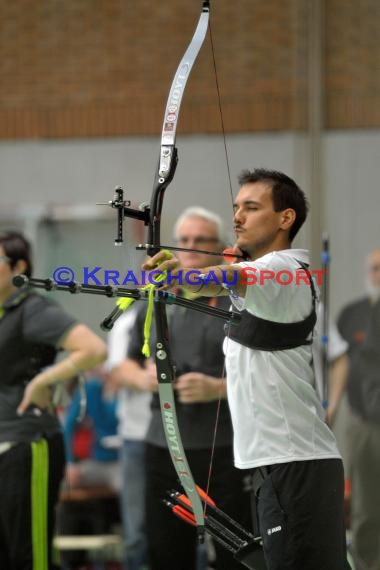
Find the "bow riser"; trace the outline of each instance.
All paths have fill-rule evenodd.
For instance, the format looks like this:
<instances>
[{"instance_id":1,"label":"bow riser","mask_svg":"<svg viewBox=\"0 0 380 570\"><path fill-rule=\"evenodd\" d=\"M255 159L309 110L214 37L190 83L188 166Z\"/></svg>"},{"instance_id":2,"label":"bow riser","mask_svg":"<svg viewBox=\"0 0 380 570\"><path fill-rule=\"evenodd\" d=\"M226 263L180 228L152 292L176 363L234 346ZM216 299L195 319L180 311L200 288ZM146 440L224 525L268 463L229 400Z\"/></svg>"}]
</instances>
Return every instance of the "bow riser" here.
<instances>
[{"instance_id":1,"label":"bow riser","mask_svg":"<svg viewBox=\"0 0 380 570\"><path fill-rule=\"evenodd\" d=\"M209 1L204 1L201 14L195 32L189 45L177 68L169 93L165 110L162 131L160 153L150 206L148 234L148 243L152 245L148 250L148 255L154 255L161 247L160 226L163 201L165 190L173 178L177 165L178 157L175 145L177 127L181 102L189 75L206 36L209 18ZM173 384L175 380L175 373L170 356L167 317L164 303L157 301L154 308L157 338L155 359L156 363L158 380L158 388L163 424L166 440L173 464L183 487L191 502L196 521L199 539L203 540L205 522L202 503L198 494L192 474L186 458L179 430L174 397Z\"/></svg>"}]
</instances>

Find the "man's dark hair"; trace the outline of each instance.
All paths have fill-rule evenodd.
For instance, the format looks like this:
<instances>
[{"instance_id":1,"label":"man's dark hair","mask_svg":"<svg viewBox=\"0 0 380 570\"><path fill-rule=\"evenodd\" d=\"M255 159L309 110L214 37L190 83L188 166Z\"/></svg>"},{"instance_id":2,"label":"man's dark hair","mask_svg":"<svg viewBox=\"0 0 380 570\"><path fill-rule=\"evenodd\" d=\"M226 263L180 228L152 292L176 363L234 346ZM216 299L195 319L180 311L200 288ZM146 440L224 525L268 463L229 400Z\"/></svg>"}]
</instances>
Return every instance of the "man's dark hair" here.
<instances>
[{"instance_id":1,"label":"man's dark hair","mask_svg":"<svg viewBox=\"0 0 380 570\"><path fill-rule=\"evenodd\" d=\"M305 194L293 180L282 172L258 168L253 171L243 170L238 177L238 181L240 186L251 183L261 182L268 183L272 189L272 198L274 211L279 212L289 208L293 209L296 214L295 220L289 231L289 239L291 243L305 220L307 216L309 206Z\"/></svg>"},{"instance_id":2,"label":"man's dark hair","mask_svg":"<svg viewBox=\"0 0 380 570\"><path fill-rule=\"evenodd\" d=\"M27 266L24 273L30 278L33 269L31 257L32 256L30 243L21 233L13 231L7 231L9 232L0 233L0 245L3 249L5 254L9 259L9 266L13 269L19 260L25 261Z\"/></svg>"}]
</instances>

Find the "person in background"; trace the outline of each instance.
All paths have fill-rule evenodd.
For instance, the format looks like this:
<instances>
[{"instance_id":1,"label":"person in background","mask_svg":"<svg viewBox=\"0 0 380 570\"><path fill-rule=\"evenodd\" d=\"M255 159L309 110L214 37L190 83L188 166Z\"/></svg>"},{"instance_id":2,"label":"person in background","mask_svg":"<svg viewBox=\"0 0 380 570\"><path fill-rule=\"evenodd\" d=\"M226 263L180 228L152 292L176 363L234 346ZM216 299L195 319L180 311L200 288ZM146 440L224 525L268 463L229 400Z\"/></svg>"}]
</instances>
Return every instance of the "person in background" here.
<instances>
[{"instance_id":1,"label":"person in background","mask_svg":"<svg viewBox=\"0 0 380 570\"><path fill-rule=\"evenodd\" d=\"M121 491L121 475L118 450L117 427L117 417L116 413L117 405L116 391L107 379L107 375L102 369L91 371L89 378L84 382L83 391L79 388L75 390L72 400L66 411L63 424L63 430L67 462L66 471L66 484L68 489L78 487L87 487L103 485L108 487L117 493ZM84 424L90 433L90 448L88 452L88 457L79 461L75 458L74 449L75 433L79 426L79 422ZM81 417L83 404L85 417Z\"/></svg>"},{"instance_id":2,"label":"person in background","mask_svg":"<svg viewBox=\"0 0 380 570\"><path fill-rule=\"evenodd\" d=\"M232 427L226 399L226 384L223 372L223 352L224 322L212 316L176 306L168 306L168 316L171 353L177 376L175 386L176 402L179 426L187 458L196 483L207 489L215 426L219 409L209 493L219 507L244 525L250 527L249 499L243 491L243 474L233 467L232 444ZM152 414L146 438L145 474L146 478L146 522L150 567L154 570L195 570L197 566L197 541L195 529L175 517L162 502L169 490L178 488L178 478L171 460L164 434L157 391L158 387L155 365L141 354L146 306L138 306L137 317L130 334L126 360L120 364L116 371L120 384L138 392L153 394L152 403ZM196 249L221 252L224 244L222 224L219 217L205 209L196 207L185 210L176 223L174 234L179 247L195 250L178 254L184 266L202 268L212 261L221 263L221 256L198 253ZM230 553L215 544L216 556L215 567L219 570L231 570L241 568ZM192 295L198 302L227 309L230 304L228 299L206 299L201 295ZM150 340L151 352L154 355L155 333L153 329Z\"/></svg>"},{"instance_id":3,"label":"person in background","mask_svg":"<svg viewBox=\"0 0 380 570\"><path fill-rule=\"evenodd\" d=\"M155 375L151 380L147 371L145 385L143 382L119 388L117 413L118 423L118 433L121 440L120 454L122 477L121 502L123 526L125 533L125 570L142 570L148 568L147 542L145 524L145 438L150 419L151 386L156 384ZM107 367L110 372L111 381L117 385L121 384L120 377L123 362L127 353L131 330L135 321L137 304L120 317L116 322L108 337L108 354Z\"/></svg>"},{"instance_id":4,"label":"person in background","mask_svg":"<svg viewBox=\"0 0 380 570\"><path fill-rule=\"evenodd\" d=\"M61 490L61 500L57 513L57 530L60 535L107 534L120 523L120 495L122 484L118 449L117 422L116 410L117 404L116 392L103 368L99 367L88 372L88 379L81 378L82 383L74 390L71 401L64 414L63 427L67 464L65 478ZM88 561L88 553L80 550L64 550L61 554L61 562L65 570L73 568L83 568Z\"/></svg>"},{"instance_id":5,"label":"person in background","mask_svg":"<svg viewBox=\"0 0 380 570\"><path fill-rule=\"evenodd\" d=\"M351 364L347 389L349 405L351 413L348 419L347 434L347 444L349 448L349 476L351 483L351 521L353 556L357 570L380 570L380 408L378 414L379 419L378 423L368 418L365 407L366 399L371 398L370 394L365 395L362 391L362 378L355 373L355 358L367 336L371 318L376 315L379 323L380 315L380 249L375 249L368 256L366 263L366 295L352 302L343 308L338 319L338 329L348 344Z\"/></svg>"},{"instance_id":6,"label":"person in background","mask_svg":"<svg viewBox=\"0 0 380 570\"><path fill-rule=\"evenodd\" d=\"M55 303L27 288L17 289L13 284L13 278L18 274L32 275L31 249L29 242L18 232L9 231L0 235L0 493L2 498L0 513L0 565L8 570L32 569L45 570L53 568L51 552L51 546L54 527L54 512L65 464L63 439L60 424L52 409L51 400L51 387L99 364L106 358L106 347L103 341L86 326L78 322ZM67 356L55 364L55 358L59 350L66 350Z\"/></svg>"}]
</instances>

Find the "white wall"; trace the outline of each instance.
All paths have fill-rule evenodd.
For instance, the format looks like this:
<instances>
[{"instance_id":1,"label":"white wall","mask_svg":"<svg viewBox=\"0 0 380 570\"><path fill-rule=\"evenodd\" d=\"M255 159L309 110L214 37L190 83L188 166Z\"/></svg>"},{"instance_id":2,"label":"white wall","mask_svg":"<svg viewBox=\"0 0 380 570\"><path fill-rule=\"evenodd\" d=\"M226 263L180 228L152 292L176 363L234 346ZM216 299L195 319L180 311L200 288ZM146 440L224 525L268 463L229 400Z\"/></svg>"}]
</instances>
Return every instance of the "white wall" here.
<instances>
[{"instance_id":1,"label":"white wall","mask_svg":"<svg viewBox=\"0 0 380 570\"><path fill-rule=\"evenodd\" d=\"M115 186L120 184L125 188L126 198L138 203L149 200L159 148L159 138L146 138L3 142L0 146L0 227L9 226L18 215L26 219L39 215L49 204L84 205L91 207L97 202L111 200ZM380 160L380 130L328 132L324 138L324 194L323 221L324 229L330 233L332 253L331 276L331 298L334 315L346 301L362 293L362 261L367 251L380 244L380 194L378 171ZM174 180L167 190L164 203L163 222L163 240L170 240L172 226L180 211L188 205L199 204L217 211L230 223L231 217L231 197L222 136L218 136L178 137L179 163ZM50 271L52 264L70 264L75 251L75 265L86 265L87 260L100 265L107 263L117 264L122 257L112 249L114 233L113 221L73 223L60 226L45 224L36 231L31 222L26 228L38 241L38 256L36 267L38 271ZM294 133L268 133L228 136L227 143L232 183L232 193L236 192L236 175L242 168L260 166L282 170L295 177L308 194L308 172L309 156L306 135ZM79 307L71 308L88 319L91 325L96 316L85 313L87 305L82 298ZM310 222L296 243L310 246ZM97 312L101 311L101 305L96 301ZM112 214L105 208L104 216ZM107 314L109 302L105 301Z\"/></svg>"},{"instance_id":2,"label":"white wall","mask_svg":"<svg viewBox=\"0 0 380 570\"><path fill-rule=\"evenodd\" d=\"M111 199L115 185L122 185L129 199L139 202L150 199L159 148L159 138L98 139L67 141L45 141L4 143L0 144L0 168L1 202L3 206L21 203L33 205L40 204L93 204ZM169 220L174 218L185 206L195 203L214 208L224 215L231 216L231 201L228 176L222 137L218 136L199 137L183 137L178 139L179 162L174 180L167 192L165 207ZM293 171L295 136L290 134L283 135L233 136L227 140L234 192L236 188L236 173L244 167L274 164L280 169Z\"/></svg>"}]
</instances>

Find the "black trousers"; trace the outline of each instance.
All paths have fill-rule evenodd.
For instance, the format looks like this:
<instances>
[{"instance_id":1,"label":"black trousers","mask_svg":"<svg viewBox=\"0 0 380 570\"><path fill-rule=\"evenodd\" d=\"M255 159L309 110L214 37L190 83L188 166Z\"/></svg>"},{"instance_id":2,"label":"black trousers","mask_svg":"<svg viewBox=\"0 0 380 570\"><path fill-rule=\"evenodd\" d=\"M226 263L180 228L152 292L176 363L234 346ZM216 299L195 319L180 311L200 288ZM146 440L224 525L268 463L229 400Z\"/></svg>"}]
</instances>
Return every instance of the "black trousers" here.
<instances>
[{"instance_id":1,"label":"black trousers","mask_svg":"<svg viewBox=\"0 0 380 570\"><path fill-rule=\"evenodd\" d=\"M64 450L62 436L58 434L50 439L34 443L19 443L6 452L0 455L0 567L5 570L50 570L54 568L51 557L51 547L54 529L55 515L55 507L58 497L59 486L63 475L64 465ZM40 452L42 447L42 456Z\"/></svg>"},{"instance_id":2,"label":"black trousers","mask_svg":"<svg viewBox=\"0 0 380 570\"><path fill-rule=\"evenodd\" d=\"M166 497L166 492L172 489L181 490L177 475L172 464L169 453L166 449L148 445L146 459L147 480L146 501L146 515L149 556L152 570L196 570L196 549L197 541L195 528L179 519L162 503L162 499ZM218 506L249 530L251 523L249 490L244 493L243 484L243 478L247 473L237 469L233 465L232 446L215 448L209 494ZM186 450L186 455L196 483L204 489L207 483L210 458L210 450ZM216 569L221 570L241 570L241 565L234 560L232 554L219 545L215 544L216 556Z\"/></svg>"},{"instance_id":3,"label":"black trousers","mask_svg":"<svg viewBox=\"0 0 380 570\"><path fill-rule=\"evenodd\" d=\"M350 568L347 561L344 527L343 502L343 470L342 461L335 459L296 462L274 465L267 468L269 472L262 483L256 495L256 506L259 531L263 540L264 554L268 570L346 570Z\"/></svg>"}]
</instances>

